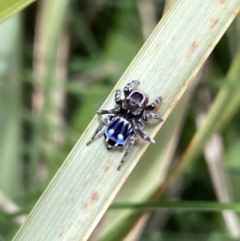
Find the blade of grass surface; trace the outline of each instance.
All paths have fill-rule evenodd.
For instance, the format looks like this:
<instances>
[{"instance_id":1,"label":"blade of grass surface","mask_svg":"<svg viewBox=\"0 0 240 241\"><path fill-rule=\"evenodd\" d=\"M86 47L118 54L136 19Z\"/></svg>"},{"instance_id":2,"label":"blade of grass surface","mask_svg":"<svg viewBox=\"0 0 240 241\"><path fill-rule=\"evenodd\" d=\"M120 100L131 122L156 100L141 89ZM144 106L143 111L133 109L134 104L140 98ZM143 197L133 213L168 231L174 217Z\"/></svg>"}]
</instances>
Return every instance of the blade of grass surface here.
<instances>
[{"instance_id":1,"label":"blade of grass surface","mask_svg":"<svg viewBox=\"0 0 240 241\"><path fill-rule=\"evenodd\" d=\"M33 110L35 119L34 124L33 151L31 157L31 176L30 180L32 191L36 188L36 175L38 167L38 163L43 155L49 161L54 149L63 142L63 135L57 131L63 122L63 115L64 97L63 90L61 91L62 82L66 79L66 58L68 50L68 42L66 37L66 33L64 34L65 15L68 7L68 1L49 0L49 1L44 0L40 2L37 21L34 48L34 71L35 77L33 99ZM45 153L40 153L41 149Z\"/></svg>"},{"instance_id":2,"label":"blade of grass surface","mask_svg":"<svg viewBox=\"0 0 240 241\"><path fill-rule=\"evenodd\" d=\"M141 241L177 241L184 241L189 240L200 241L204 240L211 241L236 241L236 239L233 239L227 235L221 233L215 232L209 235L210 234L200 234L196 232L195 233L183 232L184 233L174 232L176 233L170 232L164 233L160 232L156 232L152 234L151 233L149 234L144 235L141 239Z\"/></svg>"},{"instance_id":3,"label":"blade of grass surface","mask_svg":"<svg viewBox=\"0 0 240 241\"><path fill-rule=\"evenodd\" d=\"M194 83L187 91L178 103L176 107L170 115L167 121L158 133L155 139L157 145L151 145L144 154L140 161L129 177L120 191L114 200L114 202L138 202L149 201L153 194L165 178L172 161L178 141L182 126L189 103L190 103L191 95L197 84L199 79L199 74L197 79L196 77ZM127 240L135 240L129 232L132 228L136 229L136 224L140 222L140 226L142 226L144 222L139 220L140 216L136 214L136 210L123 210L120 212L111 210L105 214L99 225L95 230L95 232L98 236L98 240L114 240L123 238ZM132 217L136 217L131 219L132 222L129 222L129 217ZM138 4L142 4L142 1L140 0ZM148 220L145 217L145 222ZM129 235L126 237L126 232ZM95 237L90 240L95 240ZM137 212L139 214L139 209Z\"/></svg>"},{"instance_id":4,"label":"blade of grass surface","mask_svg":"<svg viewBox=\"0 0 240 241\"><path fill-rule=\"evenodd\" d=\"M205 121L195 134L192 139L186 151L179 161L177 166L172 172L159 190L158 195L161 195L164 191L169 185L181 172L187 163L193 161L203 148L207 141L214 133L218 131L224 126L228 123L233 116L239 109L240 97L240 89L235 87L239 85L240 67L240 49L234 58L229 70L227 77L228 83L222 87L212 105L206 117Z\"/></svg>"},{"instance_id":5,"label":"blade of grass surface","mask_svg":"<svg viewBox=\"0 0 240 241\"><path fill-rule=\"evenodd\" d=\"M189 88L185 94L178 103L176 107L170 115L167 122L163 126L155 137L156 145L151 145L144 154L134 170L133 171L118 194L114 201L118 203L124 202L133 202L131 203L148 201L152 198L153 194L166 177L174 155L177 143L179 138L179 134L185 114L187 108L190 101L190 96L192 92L193 88ZM99 235L99 240L115 240L121 237L126 237L126 233L135 225L140 216L139 210L122 210L120 213L119 210L109 210L101 221L100 228L97 232Z\"/></svg>"},{"instance_id":6,"label":"blade of grass surface","mask_svg":"<svg viewBox=\"0 0 240 241\"><path fill-rule=\"evenodd\" d=\"M0 189L7 196L12 199L16 198L22 192L22 188L20 184L21 156L21 150L23 149L20 131L22 121L21 114L21 87L20 76L16 74L20 69L20 54L21 38L20 33L21 23L21 19L20 15L16 15L0 25L0 69Z\"/></svg>"},{"instance_id":7,"label":"blade of grass surface","mask_svg":"<svg viewBox=\"0 0 240 241\"><path fill-rule=\"evenodd\" d=\"M231 210L236 212L240 212L240 203L229 203L207 202L176 202L172 201L174 202L155 202L133 203L116 203L111 205L110 208L115 210L120 209L127 209L154 210L172 210L187 211L191 211L212 212L221 212L227 210Z\"/></svg>"},{"instance_id":8,"label":"blade of grass surface","mask_svg":"<svg viewBox=\"0 0 240 241\"><path fill-rule=\"evenodd\" d=\"M36 0L4 0L0 0L0 22L4 21L12 15L20 11L26 7L26 6L35 1Z\"/></svg>"},{"instance_id":9,"label":"blade of grass surface","mask_svg":"<svg viewBox=\"0 0 240 241\"><path fill-rule=\"evenodd\" d=\"M209 140L205 146L203 152L204 158L206 162L211 179L214 190L218 201L221 202L234 202L233 198L231 194L232 189L230 181L228 177L228 171L225 166L223 153L225 152L225 148L223 144L223 140L222 136L218 134L214 134ZM198 91L196 95L197 102L196 115L196 126L199 127L203 124L207 114L207 112L211 104L211 91L205 88ZM238 222L237 214L231 211L226 211L222 213L222 214L226 227L231 237L240 238L240 228Z\"/></svg>"},{"instance_id":10,"label":"blade of grass surface","mask_svg":"<svg viewBox=\"0 0 240 241\"><path fill-rule=\"evenodd\" d=\"M149 144L145 142L139 142L133 150L127 162L120 172L115 171L122 157L122 152L116 151L107 151L99 137L89 148L85 146L98 124L97 117L95 117L73 149L57 174L35 207L25 224L13 240L68 240L72 239L81 240L87 240L92 231ZM165 120L166 119L195 75L239 10L240 0L234 0L230 2L201 0L190 1L186 0L181 0L176 2L162 20L118 83L116 88L122 88L129 80L138 79L142 82L140 88L154 96L162 95L164 100L161 111ZM111 108L113 104L114 89L104 104L103 109ZM162 125L160 124L150 128L146 128L148 134L153 137Z\"/></svg>"}]
</instances>

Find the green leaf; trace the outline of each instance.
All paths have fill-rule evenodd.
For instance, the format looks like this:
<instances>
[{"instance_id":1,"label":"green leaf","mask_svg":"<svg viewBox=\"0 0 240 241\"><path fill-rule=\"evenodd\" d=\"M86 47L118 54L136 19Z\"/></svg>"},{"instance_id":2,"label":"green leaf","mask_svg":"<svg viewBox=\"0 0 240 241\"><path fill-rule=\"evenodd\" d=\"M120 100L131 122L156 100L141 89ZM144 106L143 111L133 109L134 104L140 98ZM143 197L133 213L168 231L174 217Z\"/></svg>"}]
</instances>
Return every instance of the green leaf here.
<instances>
[{"instance_id":1,"label":"green leaf","mask_svg":"<svg viewBox=\"0 0 240 241\"><path fill-rule=\"evenodd\" d=\"M12 15L20 11L30 4L31 3L35 1L33 0L0 0L0 22L4 21Z\"/></svg>"},{"instance_id":2,"label":"green leaf","mask_svg":"<svg viewBox=\"0 0 240 241\"><path fill-rule=\"evenodd\" d=\"M21 136L21 126L22 122L21 113L21 82L19 76L15 73L19 72L21 64L20 58L21 38L20 32L21 26L21 19L20 15L16 15L0 25L0 68L0 146L1 159L0 164L0 188L5 194L7 196L11 198L16 198L21 192L20 178L21 162L21 149L22 147L20 142Z\"/></svg>"},{"instance_id":3,"label":"green leaf","mask_svg":"<svg viewBox=\"0 0 240 241\"><path fill-rule=\"evenodd\" d=\"M28 219L16 236L14 240L68 240L72 239L81 240L87 240L93 230L142 155L150 143L138 142L121 171L116 171L123 154L120 150L107 151L102 141L98 137L90 147L85 146L99 123L96 116L89 125L44 193L30 215ZM112 108L115 90L122 87L132 79L137 79L141 81L140 88L150 94L151 98L161 95L165 99L159 111L166 120L197 72L238 12L240 0L232 0L232 2L200 0L191 1L187 0L179 0L172 7L158 25L153 33L135 58L101 108L106 109ZM155 136L162 124L150 125L145 130L151 137Z\"/></svg>"}]
</instances>

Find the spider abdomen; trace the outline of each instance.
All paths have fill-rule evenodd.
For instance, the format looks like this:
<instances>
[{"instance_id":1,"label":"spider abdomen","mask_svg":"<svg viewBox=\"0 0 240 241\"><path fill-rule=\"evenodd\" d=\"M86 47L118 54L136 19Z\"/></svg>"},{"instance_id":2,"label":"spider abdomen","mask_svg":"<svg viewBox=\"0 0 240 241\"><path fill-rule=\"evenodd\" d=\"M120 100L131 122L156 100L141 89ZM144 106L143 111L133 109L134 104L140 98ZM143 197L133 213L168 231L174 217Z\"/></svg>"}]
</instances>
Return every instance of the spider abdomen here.
<instances>
[{"instance_id":1,"label":"spider abdomen","mask_svg":"<svg viewBox=\"0 0 240 241\"><path fill-rule=\"evenodd\" d=\"M104 134L105 139L107 143L107 148L110 149L114 146L124 146L127 141L129 137L133 132L131 124L129 121L121 117L117 117L113 116L111 117L111 121L109 125Z\"/></svg>"}]
</instances>

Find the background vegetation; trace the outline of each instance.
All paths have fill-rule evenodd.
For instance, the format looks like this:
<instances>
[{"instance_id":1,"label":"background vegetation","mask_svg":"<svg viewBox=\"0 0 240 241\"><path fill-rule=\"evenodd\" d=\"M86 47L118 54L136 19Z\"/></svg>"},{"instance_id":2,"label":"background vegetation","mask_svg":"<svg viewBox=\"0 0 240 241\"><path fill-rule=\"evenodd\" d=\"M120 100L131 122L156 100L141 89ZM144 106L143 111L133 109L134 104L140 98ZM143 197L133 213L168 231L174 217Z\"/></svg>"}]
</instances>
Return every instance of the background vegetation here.
<instances>
[{"instance_id":1,"label":"background vegetation","mask_svg":"<svg viewBox=\"0 0 240 241\"><path fill-rule=\"evenodd\" d=\"M0 240L10 240L42 193L98 109L164 13L167 2L161 0L153 1L124 0L120 1L73 1L59 3L52 1L35 2L18 15L14 15L0 26L0 82ZM156 195L159 200L240 202L239 186L240 180L240 137L239 112L232 119L221 126L221 133L217 134L206 146L205 151L184 169L173 174L177 181L160 191L161 195ZM219 43L189 90L173 114L173 120L161 135L157 137L159 142L165 142L170 148L163 156L167 158L166 165L174 169L177 160L185 153L192 138L201 124L217 93L229 83L229 70L238 59L234 59L239 43L239 19L236 19ZM128 234L126 240L202 240L238 240L240 236L239 217L230 211L222 213L173 211L170 207L170 211L154 211L145 216L144 225L136 224L140 214L132 215L129 224L124 227L118 237L122 237ZM113 227L114 232L104 225L100 240L117 240L110 237L119 228ZM144 160L148 160L153 158L160 159L160 153L145 152ZM151 183L138 187L138 195L142 195ZM130 195L127 191L121 194L120 200L125 200ZM136 185L134 177L130 177L127 186ZM168 139L168 132L176 127L175 135ZM52 11L59 11L58 19L52 19ZM164 169L165 173L158 171L157 176L167 175L168 169ZM230 87L239 89L239 82ZM222 109L223 114L229 109ZM129 234L129 229L136 232ZM115 215L120 216L120 210ZM92 240L97 240L93 235Z\"/></svg>"}]
</instances>

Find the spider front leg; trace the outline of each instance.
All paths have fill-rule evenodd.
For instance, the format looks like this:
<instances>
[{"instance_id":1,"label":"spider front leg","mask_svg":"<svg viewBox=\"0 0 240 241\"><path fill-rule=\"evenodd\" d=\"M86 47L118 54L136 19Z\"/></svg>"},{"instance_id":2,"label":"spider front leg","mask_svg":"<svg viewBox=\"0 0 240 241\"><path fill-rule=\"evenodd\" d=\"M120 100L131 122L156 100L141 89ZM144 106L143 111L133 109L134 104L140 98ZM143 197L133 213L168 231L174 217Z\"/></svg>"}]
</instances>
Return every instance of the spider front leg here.
<instances>
[{"instance_id":1,"label":"spider front leg","mask_svg":"<svg viewBox=\"0 0 240 241\"><path fill-rule=\"evenodd\" d=\"M133 87L139 84L141 82L137 80L134 80L132 81L125 86L124 89L124 94L126 98L130 93Z\"/></svg>"},{"instance_id":2,"label":"spider front leg","mask_svg":"<svg viewBox=\"0 0 240 241\"><path fill-rule=\"evenodd\" d=\"M159 97L156 98L151 104L147 105L145 109L146 111L150 111L154 110L163 99L160 95Z\"/></svg>"},{"instance_id":3,"label":"spider front leg","mask_svg":"<svg viewBox=\"0 0 240 241\"><path fill-rule=\"evenodd\" d=\"M158 114L154 113L144 113L142 117L142 120L147 121L149 121L151 119L156 119L162 122L163 121L162 117Z\"/></svg>"},{"instance_id":4,"label":"spider front leg","mask_svg":"<svg viewBox=\"0 0 240 241\"><path fill-rule=\"evenodd\" d=\"M120 104L119 105L122 103L123 99L121 98L122 94L122 91L119 89L117 89L115 95L115 100L116 104Z\"/></svg>"},{"instance_id":5,"label":"spider front leg","mask_svg":"<svg viewBox=\"0 0 240 241\"><path fill-rule=\"evenodd\" d=\"M115 114L119 113L120 109L121 108L117 107L116 108L108 110L101 110L97 111L98 116L99 115L110 114Z\"/></svg>"},{"instance_id":6,"label":"spider front leg","mask_svg":"<svg viewBox=\"0 0 240 241\"><path fill-rule=\"evenodd\" d=\"M130 136L129 142L126 148L125 154L124 155L117 169L119 171L124 164L125 161L127 157L131 151L132 148L134 144L136 138L136 134L134 133L133 132Z\"/></svg>"},{"instance_id":7,"label":"spider front leg","mask_svg":"<svg viewBox=\"0 0 240 241\"><path fill-rule=\"evenodd\" d=\"M110 117L109 116L105 117L99 125L91 138L89 142L88 141L86 145L89 146L95 138L97 134L98 134L107 123L108 122Z\"/></svg>"}]
</instances>

